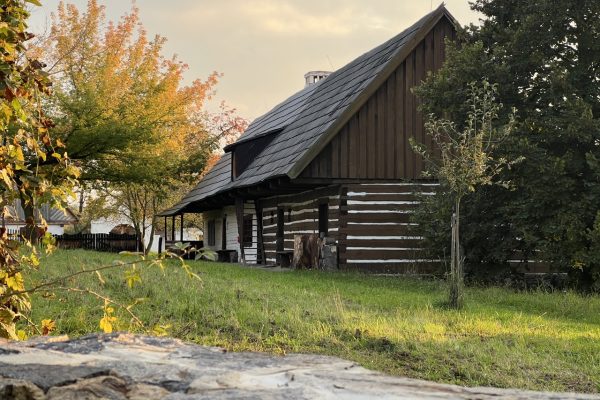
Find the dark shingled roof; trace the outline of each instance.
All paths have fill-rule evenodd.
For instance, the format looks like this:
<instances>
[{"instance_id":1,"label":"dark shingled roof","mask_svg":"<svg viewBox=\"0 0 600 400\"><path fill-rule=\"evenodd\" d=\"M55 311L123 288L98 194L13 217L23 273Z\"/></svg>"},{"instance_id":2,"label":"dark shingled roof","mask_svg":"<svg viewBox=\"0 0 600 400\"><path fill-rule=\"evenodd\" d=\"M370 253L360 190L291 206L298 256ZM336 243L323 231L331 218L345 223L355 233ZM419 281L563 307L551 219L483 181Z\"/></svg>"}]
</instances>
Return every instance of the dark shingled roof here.
<instances>
[{"instance_id":1,"label":"dark shingled roof","mask_svg":"<svg viewBox=\"0 0 600 400\"><path fill-rule=\"evenodd\" d=\"M318 85L318 83L308 86L293 95L273 108L272 110L253 121L239 139L231 145L227 146L226 150L228 150L236 145L283 129L291 124L303 110L309 99L311 94Z\"/></svg>"},{"instance_id":2,"label":"dark shingled roof","mask_svg":"<svg viewBox=\"0 0 600 400\"><path fill-rule=\"evenodd\" d=\"M49 224L58 224L62 225L67 224L73 224L78 221L77 217L68 209L62 210L52 207L47 204L43 204L35 213L37 222L40 222L40 213L44 220ZM7 218L7 223L25 223L25 214L20 201L16 199L12 206L8 206L8 211L9 215Z\"/></svg>"},{"instance_id":3,"label":"dark shingled roof","mask_svg":"<svg viewBox=\"0 0 600 400\"><path fill-rule=\"evenodd\" d=\"M224 190L231 181L231 153L225 153L216 163L210 171L204 176L199 184L191 191L187 194L174 206L162 212L159 216L169 216L176 215L183 209L191 203L206 198Z\"/></svg>"},{"instance_id":4,"label":"dark shingled roof","mask_svg":"<svg viewBox=\"0 0 600 400\"><path fill-rule=\"evenodd\" d=\"M418 22L388 41L366 53L330 75L319 84L311 94L300 114L274 138L235 181L235 187L249 186L274 177L287 175L293 178L300 174L289 173L308 150L312 148L322 136L382 71L395 56L408 44L417 45L412 40L421 29L446 13L445 8L441 7L421 18Z\"/></svg>"},{"instance_id":5,"label":"dark shingled roof","mask_svg":"<svg viewBox=\"0 0 600 400\"><path fill-rule=\"evenodd\" d=\"M235 144L228 146L227 151L239 144L271 133L275 137L232 183L231 178L231 162L221 166L228 153L221 160L213 169L219 169L219 179L213 178L212 171L178 204L160 215L175 215L191 203L234 188L250 186L276 177L287 176L291 178L297 177L319 150L323 148L335 134L342 123L350 117L356 106L365 101L371 93L375 91L381 80L385 78L402 62L404 57L417 45L421 34L428 32L439 19L445 16L458 25L442 4L437 9L426 15L410 27L391 39L361 56L317 83L302 90L289 98L264 115L255 120Z\"/></svg>"}]
</instances>

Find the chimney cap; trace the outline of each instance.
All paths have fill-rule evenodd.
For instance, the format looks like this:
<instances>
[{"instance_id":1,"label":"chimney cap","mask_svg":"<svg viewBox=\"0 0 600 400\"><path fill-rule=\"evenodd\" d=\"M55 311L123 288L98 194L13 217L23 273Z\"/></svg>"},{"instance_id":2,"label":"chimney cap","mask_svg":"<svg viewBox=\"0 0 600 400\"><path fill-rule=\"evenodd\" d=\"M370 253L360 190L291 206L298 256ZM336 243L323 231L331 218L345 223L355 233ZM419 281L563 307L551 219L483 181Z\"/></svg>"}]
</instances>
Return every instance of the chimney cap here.
<instances>
[{"instance_id":1,"label":"chimney cap","mask_svg":"<svg viewBox=\"0 0 600 400\"><path fill-rule=\"evenodd\" d=\"M307 72L304 76L305 80L305 86L309 86L316 83L330 75L333 72L329 71L316 70Z\"/></svg>"}]
</instances>

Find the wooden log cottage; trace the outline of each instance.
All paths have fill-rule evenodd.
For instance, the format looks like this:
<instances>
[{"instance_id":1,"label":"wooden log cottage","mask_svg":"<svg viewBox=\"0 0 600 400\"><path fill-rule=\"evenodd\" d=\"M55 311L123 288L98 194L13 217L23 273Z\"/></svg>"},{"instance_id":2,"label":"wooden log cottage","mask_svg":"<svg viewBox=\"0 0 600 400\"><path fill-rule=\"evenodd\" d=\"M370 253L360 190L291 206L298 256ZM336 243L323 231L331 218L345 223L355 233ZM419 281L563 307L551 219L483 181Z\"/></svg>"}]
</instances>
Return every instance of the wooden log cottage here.
<instances>
[{"instance_id":1,"label":"wooden log cottage","mask_svg":"<svg viewBox=\"0 0 600 400\"><path fill-rule=\"evenodd\" d=\"M421 179L424 163L410 148L409 137L433 147L430 137L425 134L423 117L418 110L418 101L410 89L425 79L427 72L439 69L445 58L445 38L455 39L457 23L443 5L398 35L327 76L322 72L306 75L307 86L253 122L238 140L225 148L225 153L199 184L176 205L161 214L166 217L182 216L186 213L202 213L204 221L204 244L229 258L233 253L246 263L275 264L293 250L294 235L317 234L334 244L339 268L381 272L426 272L437 265L423 257L419 249L420 237L412 234L410 214L416 205L419 193L430 193L436 183Z\"/></svg>"}]
</instances>

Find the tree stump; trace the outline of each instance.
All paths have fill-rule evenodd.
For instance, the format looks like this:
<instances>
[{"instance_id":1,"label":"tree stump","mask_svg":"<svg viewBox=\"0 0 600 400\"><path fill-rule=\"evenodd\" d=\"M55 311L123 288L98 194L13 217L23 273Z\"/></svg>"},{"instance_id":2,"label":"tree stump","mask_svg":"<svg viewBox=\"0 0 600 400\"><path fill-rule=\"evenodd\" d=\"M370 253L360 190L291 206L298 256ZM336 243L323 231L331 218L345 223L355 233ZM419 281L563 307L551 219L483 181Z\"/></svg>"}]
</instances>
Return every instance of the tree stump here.
<instances>
[{"instance_id":1,"label":"tree stump","mask_svg":"<svg viewBox=\"0 0 600 400\"><path fill-rule=\"evenodd\" d=\"M315 234L307 234L303 235L294 235L294 250L292 264L292 268L299 269L317 268L319 263L319 249L318 236Z\"/></svg>"}]
</instances>

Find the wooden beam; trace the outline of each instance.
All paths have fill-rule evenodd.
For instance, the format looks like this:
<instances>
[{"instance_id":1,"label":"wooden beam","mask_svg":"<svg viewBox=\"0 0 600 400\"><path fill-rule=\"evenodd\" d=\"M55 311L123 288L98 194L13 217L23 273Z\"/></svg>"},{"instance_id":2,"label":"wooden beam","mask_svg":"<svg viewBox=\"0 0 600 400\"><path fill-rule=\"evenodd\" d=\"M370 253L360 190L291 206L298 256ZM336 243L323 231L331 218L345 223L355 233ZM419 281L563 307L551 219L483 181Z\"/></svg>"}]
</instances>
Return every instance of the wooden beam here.
<instances>
[{"instance_id":1,"label":"wooden beam","mask_svg":"<svg viewBox=\"0 0 600 400\"><path fill-rule=\"evenodd\" d=\"M167 220L167 216L165 216L164 219L164 228L165 244L168 239L168 229Z\"/></svg>"},{"instance_id":2,"label":"wooden beam","mask_svg":"<svg viewBox=\"0 0 600 400\"><path fill-rule=\"evenodd\" d=\"M172 241L175 242L175 215L173 215L172 218L172 222L171 231Z\"/></svg>"},{"instance_id":3,"label":"wooden beam","mask_svg":"<svg viewBox=\"0 0 600 400\"><path fill-rule=\"evenodd\" d=\"M180 239L182 243L183 241L183 228L184 218L184 214L182 213L180 217Z\"/></svg>"},{"instance_id":4,"label":"wooden beam","mask_svg":"<svg viewBox=\"0 0 600 400\"><path fill-rule=\"evenodd\" d=\"M242 264L245 264L245 256L243 242L243 228L244 206L244 198L240 197L235 198L236 218L238 230L238 240L240 247L240 256Z\"/></svg>"}]
</instances>

